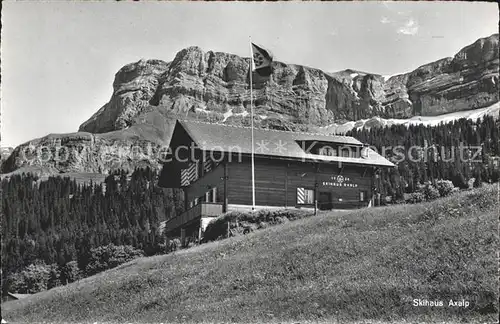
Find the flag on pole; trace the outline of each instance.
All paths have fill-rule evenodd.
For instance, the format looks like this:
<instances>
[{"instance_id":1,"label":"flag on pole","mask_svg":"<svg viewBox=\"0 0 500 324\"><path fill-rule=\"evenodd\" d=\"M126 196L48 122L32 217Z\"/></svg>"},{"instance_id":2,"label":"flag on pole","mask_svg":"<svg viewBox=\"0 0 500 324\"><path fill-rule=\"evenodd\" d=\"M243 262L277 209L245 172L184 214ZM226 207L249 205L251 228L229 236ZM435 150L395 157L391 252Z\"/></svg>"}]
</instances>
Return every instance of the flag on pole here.
<instances>
[{"instance_id":1,"label":"flag on pole","mask_svg":"<svg viewBox=\"0 0 500 324\"><path fill-rule=\"evenodd\" d=\"M273 57L271 53L267 50L252 43L253 70L260 76L265 77L269 77L273 72L272 65Z\"/></svg>"}]
</instances>

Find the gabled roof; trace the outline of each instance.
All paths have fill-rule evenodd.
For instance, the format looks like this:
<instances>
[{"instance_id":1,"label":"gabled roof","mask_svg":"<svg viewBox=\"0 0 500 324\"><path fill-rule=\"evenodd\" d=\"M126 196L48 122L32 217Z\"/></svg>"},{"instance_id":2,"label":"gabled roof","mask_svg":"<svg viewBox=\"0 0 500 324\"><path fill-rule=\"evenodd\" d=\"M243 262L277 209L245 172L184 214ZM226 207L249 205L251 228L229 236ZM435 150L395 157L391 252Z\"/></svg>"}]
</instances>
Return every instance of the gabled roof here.
<instances>
[{"instance_id":1,"label":"gabled roof","mask_svg":"<svg viewBox=\"0 0 500 324\"><path fill-rule=\"evenodd\" d=\"M309 144L301 144L305 142L311 142L331 143L340 145L360 147L364 144L353 137L310 133L263 129L254 128L255 156L269 156L285 158L300 159L310 161L350 163L354 164L371 165L393 167L392 163L371 149L367 148L368 152L367 156L363 158L346 157L336 156L327 156L307 153L310 148ZM251 127L246 127L185 120L178 120L178 122L186 131L191 138L200 149L206 151L227 152L247 154L251 154Z\"/></svg>"}]
</instances>

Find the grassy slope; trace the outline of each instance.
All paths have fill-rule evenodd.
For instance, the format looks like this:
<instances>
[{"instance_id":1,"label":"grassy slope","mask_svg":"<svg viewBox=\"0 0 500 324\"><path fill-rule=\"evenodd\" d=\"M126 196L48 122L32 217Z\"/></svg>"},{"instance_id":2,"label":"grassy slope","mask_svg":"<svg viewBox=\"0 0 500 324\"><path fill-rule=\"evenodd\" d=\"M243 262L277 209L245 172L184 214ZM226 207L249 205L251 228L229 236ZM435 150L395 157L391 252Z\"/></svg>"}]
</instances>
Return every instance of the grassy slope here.
<instances>
[{"instance_id":1,"label":"grassy slope","mask_svg":"<svg viewBox=\"0 0 500 324\"><path fill-rule=\"evenodd\" d=\"M488 186L429 203L360 210L346 214L322 215L273 227L244 236L207 244L169 255L138 259L114 269L63 287L37 294L27 299L2 304L2 316L8 320L23 322L47 321L82 322L98 321L127 322L212 322L269 322L300 320L349 321L368 319L391 321L395 320L428 321L496 321L497 301L498 265L496 257L498 212L498 186ZM449 297L459 300L463 295L472 302L471 307L464 309L412 307L412 298L444 299L446 304Z\"/></svg>"}]
</instances>

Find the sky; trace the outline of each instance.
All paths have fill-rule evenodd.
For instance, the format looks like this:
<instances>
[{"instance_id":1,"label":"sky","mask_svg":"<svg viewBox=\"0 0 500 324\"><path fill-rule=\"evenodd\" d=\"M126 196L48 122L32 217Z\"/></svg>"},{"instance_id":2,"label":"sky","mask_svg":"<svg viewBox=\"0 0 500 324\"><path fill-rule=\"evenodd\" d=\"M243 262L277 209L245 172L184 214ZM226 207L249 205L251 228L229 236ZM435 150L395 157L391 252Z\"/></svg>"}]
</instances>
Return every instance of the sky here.
<instances>
[{"instance_id":1,"label":"sky","mask_svg":"<svg viewBox=\"0 0 500 324\"><path fill-rule=\"evenodd\" d=\"M53 133L73 132L111 98L114 74L124 65L144 58L171 61L177 52L186 47L196 45L207 51L211 50L249 56L249 38L271 50L278 61L309 66L332 72L349 68L385 75L391 75L410 71L421 65L449 56L478 39L498 32L498 6L494 3L452 2L272 2L268 3L222 2L91 2L70 1L35 2L10 0L2 4L1 57L1 147L14 147L29 140Z\"/></svg>"}]
</instances>

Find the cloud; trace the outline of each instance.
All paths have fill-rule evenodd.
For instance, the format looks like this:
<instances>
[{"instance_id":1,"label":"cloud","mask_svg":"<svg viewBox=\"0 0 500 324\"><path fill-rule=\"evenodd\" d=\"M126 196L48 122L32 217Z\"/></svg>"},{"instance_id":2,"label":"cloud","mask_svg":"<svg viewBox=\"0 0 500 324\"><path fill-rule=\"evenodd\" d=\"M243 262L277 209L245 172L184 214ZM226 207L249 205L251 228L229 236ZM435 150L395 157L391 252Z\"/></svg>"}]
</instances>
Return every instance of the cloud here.
<instances>
[{"instance_id":1,"label":"cloud","mask_svg":"<svg viewBox=\"0 0 500 324\"><path fill-rule=\"evenodd\" d=\"M406 35L414 35L418 33L419 27L418 22L416 22L413 18L409 18L409 19L403 26L398 29L398 33Z\"/></svg>"},{"instance_id":2,"label":"cloud","mask_svg":"<svg viewBox=\"0 0 500 324\"><path fill-rule=\"evenodd\" d=\"M391 22L387 17L382 17L380 21L382 24L387 24Z\"/></svg>"}]
</instances>

